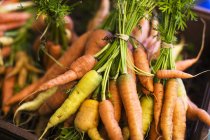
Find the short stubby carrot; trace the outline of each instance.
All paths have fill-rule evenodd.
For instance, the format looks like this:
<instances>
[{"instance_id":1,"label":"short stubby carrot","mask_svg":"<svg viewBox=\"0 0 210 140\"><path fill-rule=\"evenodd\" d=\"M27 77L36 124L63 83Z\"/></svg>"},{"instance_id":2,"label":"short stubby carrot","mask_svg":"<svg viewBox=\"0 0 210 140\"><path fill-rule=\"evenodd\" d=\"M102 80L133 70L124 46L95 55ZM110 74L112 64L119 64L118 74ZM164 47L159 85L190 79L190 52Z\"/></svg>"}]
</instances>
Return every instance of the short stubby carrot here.
<instances>
[{"instance_id":1,"label":"short stubby carrot","mask_svg":"<svg viewBox=\"0 0 210 140\"><path fill-rule=\"evenodd\" d=\"M147 54L144 48L142 47L144 46L139 45L141 46L137 46L139 47L135 49L133 54L134 58L134 62L135 66L141 70L146 71L144 72L149 72L150 74L150 70L148 58ZM151 92L155 91L154 90L153 83L153 77L144 76L140 75L138 75L138 77L142 85Z\"/></svg>"},{"instance_id":2,"label":"short stubby carrot","mask_svg":"<svg viewBox=\"0 0 210 140\"><path fill-rule=\"evenodd\" d=\"M96 59L91 55L85 55L80 57L75 61L74 61L70 67L70 70L69 70L63 74L60 75L55 78L48 81L41 85L36 92L42 91L50 88L56 86L62 85L80 78L93 68L96 63Z\"/></svg>"},{"instance_id":3,"label":"short stubby carrot","mask_svg":"<svg viewBox=\"0 0 210 140\"><path fill-rule=\"evenodd\" d=\"M161 113L160 125L162 132L163 138L166 140L170 140L172 139L173 127L172 118L173 120L173 114L176 102L178 90L178 83L176 79L169 79L166 84L165 94L164 95L163 105Z\"/></svg>"},{"instance_id":4,"label":"short stubby carrot","mask_svg":"<svg viewBox=\"0 0 210 140\"><path fill-rule=\"evenodd\" d=\"M161 111L163 102L164 88L162 83L158 82L159 83L155 83L154 86L154 98L155 96L154 101L154 121L156 133L159 133L160 128L159 127L159 123Z\"/></svg>"},{"instance_id":5,"label":"short stubby carrot","mask_svg":"<svg viewBox=\"0 0 210 140\"><path fill-rule=\"evenodd\" d=\"M193 78L194 76L190 74L177 70L158 70L156 74L157 78L161 79L174 78L181 78L182 79Z\"/></svg>"},{"instance_id":6,"label":"short stubby carrot","mask_svg":"<svg viewBox=\"0 0 210 140\"><path fill-rule=\"evenodd\" d=\"M120 96L118 89L116 80L110 80L109 83L109 91L111 95L110 100L112 102L114 110L114 115L117 122L119 122L121 117L121 112L122 104Z\"/></svg>"},{"instance_id":7,"label":"short stubby carrot","mask_svg":"<svg viewBox=\"0 0 210 140\"><path fill-rule=\"evenodd\" d=\"M115 118L114 113L114 109L112 103L108 100L103 100L103 101L99 103L99 111L100 117L105 127L109 137L112 140L123 140L122 132L118 123Z\"/></svg>"},{"instance_id":8,"label":"short stubby carrot","mask_svg":"<svg viewBox=\"0 0 210 140\"><path fill-rule=\"evenodd\" d=\"M102 78L95 70L91 70L83 76L83 77L78 83L70 94L69 96L61 106L61 107L57 109L55 113L51 116L46 128L45 129L42 135L39 139L41 139L48 130L50 128L62 122L67 119L73 114L77 111L82 102L96 89L101 82Z\"/></svg>"},{"instance_id":9,"label":"short stubby carrot","mask_svg":"<svg viewBox=\"0 0 210 140\"><path fill-rule=\"evenodd\" d=\"M142 123L142 110L139 99L137 93L136 84L133 78L128 74L124 74L120 76L118 80L118 88L120 92L120 94L126 114L130 131L130 136L131 140L143 140Z\"/></svg>"},{"instance_id":10,"label":"short stubby carrot","mask_svg":"<svg viewBox=\"0 0 210 140\"><path fill-rule=\"evenodd\" d=\"M186 123L186 111L187 110L183 109L184 104L182 99L179 96L176 101L176 103L173 115L173 135L172 139L175 140L185 140Z\"/></svg>"}]
</instances>

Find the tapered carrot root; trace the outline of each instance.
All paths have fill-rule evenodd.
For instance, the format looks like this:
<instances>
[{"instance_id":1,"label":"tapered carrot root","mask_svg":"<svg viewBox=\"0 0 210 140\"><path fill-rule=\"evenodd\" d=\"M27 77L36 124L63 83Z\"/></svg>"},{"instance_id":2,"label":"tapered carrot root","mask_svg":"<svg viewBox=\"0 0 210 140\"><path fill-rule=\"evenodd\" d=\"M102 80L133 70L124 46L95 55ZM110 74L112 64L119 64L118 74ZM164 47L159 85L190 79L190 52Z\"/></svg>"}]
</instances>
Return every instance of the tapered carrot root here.
<instances>
[{"instance_id":1,"label":"tapered carrot root","mask_svg":"<svg viewBox=\"0 0 210 140\"><path fill-rule=\"evenodd\" d=\"M151 125L150 131L149 134L149 140L162 140L160 136L157 132L156 130L154 120Z\"/></svg>"},{"instance_id":2,"label":"tapered carrot root","mask_svg":"<svg viewBox=\"0 0 210 140\"><path fill-rule=\"evenodd\" d=\"M142 111L139 99L138 98L136 87L136 84L134 80L130 75L126 74L125 75L121 75L118 80L118 88L120 92L121 100L122 98L123 105L125 109L128 122L128 124L130 131L130 136L131 140L143 140L142 125Z\"/></svg>"},{"instance_id":3,"label":"tapered carrot root","mask_svg":"<svg viewBox=\"0 0 210 140\"><path fill-rule=\"evenodd\" d=\"M111 33L105 30L99 29L97 31L96 29L93 33L92 31L91 37L87 40L87 43L85 49L85 54L94 55L98 52L105 46L106 46L108 42L105 39L105 37L113 35Z\"/></svg>"},{"instance_id":4,"label":"tapered carrot root","mask_svg":"<svg viewBox=\"0 0 210 140\"><path fill-rule=\"evenodd\" d=\"M57 92L51 96L42 104L38 110L38 113L41 115L45 115L52 114L55 110L59 108L66 99L69 96L65 93L66 91L66 90L70 89L77 83L75 82L70 82L70 83L60 86Z\"/></svg>"},{"instance_id":5,"label":"tapered carrot root","mask_svg":"<svg viewBox=\"0 0 210 140\"><path fill-rule=\"evenodd\" d=\"M62 85L80 78L93 68L96 62L95 58L91 55L85 55L79 58L74 62L72 64L70 67L70 70L69 70L63 74L55 78L48 81L42 85L40 87L36 92L42 91L50 88L56 86Z\"/></svg>"},{"instance_id":6,"label":"tapered carrot root","mask_svg":"<svg viewBox=\"0 0 210 140\"><path fill-rule=\"evenodd\" d=\"M176 102L178 89L178 83L176 79L169 79L166 84L166 86L164 98L163 105L161 113L160 125L162 132L163 138L166 140L170 140L172 139L173 125L172 120L173 118L173 114Z\"/></svg>"},{"instance_id":7,"label":"tapered carrot root","mask_svg":"<svg viewBox=\"0 0 210 140\"><path fill-rule=\"evenodd\" d=\"M88 23L88 30L93 30L97 28L101 25L108 15L109 14L110 4L110 0L101 0L101 3L99 9L96 14L94 18Z\"/></svg>"},{"instance_id":8,"label":"tapered carrot root","mask_svg":"<svg viewBox=\"0 0 210 140\"><path fill-rule=\"evenodd\" d=\"M144 48L142 47L144 46L139 46L139 47L135 49L133 54L134 58L134 63L136 67L146 72L150 72L149 62L147 56L147 54ZM154 90L153 83L153 78L151 77L138 75L138 77L142 85L151 92L155 91Z\"/></svg>"},{"instance_id":9,"label":"tapered carrot root","mask_svg":"<svg viewBox=\"0 0 210 140\"><path fill-rule=\"evenodd\" d=\"M160 83L155 83L154 86L154 98L155 96L154 101L154 121L156 133L159 134L159 129L160 131L159 124L160 117L163 101L164 89L162 84L159 82Z\"/></svg>"},{"instance_id":10,"label":"tapered carrot root","mask_svg":"<svg viewBox=\"0 0 210 140\"><path fill-rule=\"evenodd\" d=\"M102 121L105 127L107 132L110 139L115 140L123 140L123 138L121 130L118 123L115 118L114 114L114 110L112 104L109 100L103 100L103 101L99 103L99 113Z\"/></svg>"},{"instance_id":11,"label":"tapered carrot root","mask_svg":"<svg viewBox=\"0 0 210 140\"><path fill-rule=\"evenodd\" d=\"M185 138L186 122L186 111L187 110L183 109L184 104L182 99L180 97L178 98L177 98L175 107L173 115L173 140L184 140Z\"/></svg>"},{"instance_id":12,"label":"tapered carrot root","mask_svg":"<svg viewBox=\"0 0 210 140\"><path fill-rule=\"evenodd\" d=\"M10 107L9 105L5 105L6 103L9 99L10 98L12 97L14 92L13 93L13 89L15 85L15 79L17 79L13 76L14 77L11 77L7 79L4 80L2 90L2 109L4 113L4 115L7 115L8 111L9 113ZM12 68L8 68L6 71L6 74L9 74L12 70Z\"/></svg>"},{"instance_id":13,"label":"tapered carrot root","mask_svg":"<svg viewBox=\"0 0 210 140\"><path fill-rule=\"evenodd\" d=\"M164 79L169 78L181 78L182 79L193 78L194 76L190 74L177 70L158 70L156 74L157 78L161 79L166 78Z\"/></svg>"},{"instance_id":14,"label":"tapered carrot root","mask_svg":"<svg viewBox=\"0 0 210 140\"><path fill-rule=\"evenodd\" d=\"M210 115L204 110L199 108L188 98L187 102L188 104L187 115L187 119L192 120L196 120L198 119L210 127Z\"/></svg>"},{"instance_id":15,"label":"tapered carrot root","mask_svg":"<svg viewBox=\"0 0 210 140\"><path fill-rule=\"evenodd\" d=\"M114 115L117 122L119 122L119 121L121 117L121 112L122 104L121 100L117 86L116 80L112 80L110 81L109 82L109 91L111 95L110 101L112 102L114 111Z\"/></svg>"},{"instance_id":16,"label":"tapered carrot root","mask_svg":"<svg viewBox=\"0 0 210 140\"><path fill-rule=\"evenodd\" d=\"M176 70L184 71L185 70L197 62L199 60L196 58L191 58L193 59L189 59L176 62Z\"/></svg>"},{"instance_id":17,"label":"tapered carrot root","mask_svg":"<svg viewBox=\"0 0 210 140\"><path fill-rule=\"evenodd\" d=\"M64 68L62 68L56 64L54 64L45 74L41 79L29 86L25 88L21 91L8 100L7 104L13 104L20 101L21 100L27 96L28 96L33 92L42 84L48 80L49 80L56 77L58 75L65 72L67 70ZM83 54L86 42L88 38L91 33L92 32L86 32L88 33L83 34L79 39L72 44L59 60L60 63L63 64L64 67L67 67L71 65L73 61L74 61ZM72 57L69 57L70 56Z\"/></svg>"}]
</instances>

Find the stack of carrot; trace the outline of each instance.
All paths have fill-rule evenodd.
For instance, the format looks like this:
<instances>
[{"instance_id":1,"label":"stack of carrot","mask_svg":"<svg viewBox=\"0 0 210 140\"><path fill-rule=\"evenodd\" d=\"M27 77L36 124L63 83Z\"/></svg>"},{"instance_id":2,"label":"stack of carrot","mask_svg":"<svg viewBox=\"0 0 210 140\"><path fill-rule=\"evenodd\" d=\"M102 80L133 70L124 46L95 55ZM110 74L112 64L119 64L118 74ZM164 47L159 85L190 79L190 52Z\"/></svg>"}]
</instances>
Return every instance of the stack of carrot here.
<instances>
[{"instance_id":1,"label":"stack of carrot","mask_svg":"<svg viewBox=\"0 0 210 140\"><path fill-rule=\"evenodd\" d=\"M87 32L77 38L74 29L71 19L66 16L68 13L66 9L70 10L72 6L67 6L65 2L54 0L50 3L44 0L34 0L34 1L43 17L38 17L42 19L43 33L37 37L34 47L33 47L37 55L39 48L45 52L41 56L46 71L44 75L35 82L24 88L15 95L5 99L5 106L11 106L19 102L23 102L16 110L14 114L14 123L20 126L24 112L29 112L39 116L39 121L35 129L37 134L41 139L45 136L50 136L48 130L56 126L60 129L55 133L57 138L63 140L77 140L89 138L93 140L101 140L105 139L116 140L142 140L146 138L153 140L160 139L173 140L171 139L184 140L186 131L186 120L200 120L210 127L210 116L206 111L197 107L188 97L182 79L193 78L193 75L182 72L197 62L204 48L204 40L198 54L195 58L174 62L177 56L174 52L176 48L183 45L183 42L175 46L175 34L177 30L185 28L185 23L189 18L193 19L194 15L190 10L193 3L189 0L182 4L174 6L177 1L164 1L160 0L156 3L149 0L125 0L117 1L113 12L108 16L110 7L109 0L102 0L98 11L95 16L89 23ZM16 80L12 77L23 69L32 70L29 59L23 63L16 73L10 68L6 68L7 82ZM23 57L28 58L26 54L22 52L16 52L15 54L18 58L15 66L19 64ZM62 14L55 16L57 11L56 6L59 7ZM174 13L182 14L179 20ZM205 24L204 23L203 40L205 37ZM72 39L68 41L68 35L72 36ZM158 14L153 8L158 8ZM13 84L7 89L13 89ZM6 89L4 83L2 89ZM186 13L190 14L185 18ZM159 20L157 15L161 15ZM169 9L165 8L169 5ZM64 21L68 21L67 25Z\"/></svg>"}]
</instances>

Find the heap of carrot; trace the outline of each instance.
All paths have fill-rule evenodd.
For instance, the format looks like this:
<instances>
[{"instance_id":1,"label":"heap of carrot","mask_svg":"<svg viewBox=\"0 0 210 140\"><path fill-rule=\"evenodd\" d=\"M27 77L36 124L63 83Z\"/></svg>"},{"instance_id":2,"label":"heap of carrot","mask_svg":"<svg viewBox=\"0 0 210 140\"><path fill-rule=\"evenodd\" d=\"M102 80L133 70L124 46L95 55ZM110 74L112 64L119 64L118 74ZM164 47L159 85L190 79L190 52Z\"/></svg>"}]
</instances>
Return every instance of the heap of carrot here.
<instances>
[{"instance_id":1,"label":"heap of carrot","mask_svg":"<svg viewBox=\"0 0 210 140\"><path fill-rule=\"evenodd\" d=\"M18 33L22 33L20 37L12 36L6 41L0 37L4 51L3 60L10 65L4 65L0 66L0 74L5 75L2 87L2 94L3 100L2 109L6 117L11 108L14 112L13 120L16 125L21 125L20 121L24 121L24 113L34 114L40 119L35 129L40 140L51 135L49 132L53 127L60 128L54 130L57 139L66 140L79 140L89 138L93 140L101 140L105 139L116 140L142 140L146 138L153 140L159 139L172 140L184 140L186 136L186 120L200 120L210 127L210 115L204 110L199 108L188 98L184 84L181 79L192 78L198 75L191 75L183 71L197 62L200 57L204 47L204 40L198 55L194 58L175 62L174 53L174 48L176 40L176 31L186 29L186 21L190 19L195 19L195 14L190 10L194 3L190 0L183 2L179 0L158 0L157 2L149 0L119 0L114 2L113 10L109 15L110 5L110 0L102 0L98 11L88 25L87 31L78 38L74 30L73 21L68 15L79 3L71 5L67 1L49 0L33 0L35 6L36 4L38 17L34 20L27 19L34 15L27 13L20 19L13 19L15 13L8 12L9 17L4 19L4 22L25 23L23 27L16 26ZM35 60L26 53L27 49L16 47L27 42L23 39L32 30L35 34L34 44L31 50L41 60L39 64L40 69L36 68L33 63ZM28 72L31 72L38 77L37 80L29 81ZM13 30L6 26L4 30L0 28L0 32L6 37L8 30ZM18 84L19 91L14 95L16 83ZM11 52L6 53L6 48L11 46ZM203 40L205 37L205 30L206 26L204 23L203 36ZM20 101L21 105L17 105Z\"/></svg>"}]
</instances>

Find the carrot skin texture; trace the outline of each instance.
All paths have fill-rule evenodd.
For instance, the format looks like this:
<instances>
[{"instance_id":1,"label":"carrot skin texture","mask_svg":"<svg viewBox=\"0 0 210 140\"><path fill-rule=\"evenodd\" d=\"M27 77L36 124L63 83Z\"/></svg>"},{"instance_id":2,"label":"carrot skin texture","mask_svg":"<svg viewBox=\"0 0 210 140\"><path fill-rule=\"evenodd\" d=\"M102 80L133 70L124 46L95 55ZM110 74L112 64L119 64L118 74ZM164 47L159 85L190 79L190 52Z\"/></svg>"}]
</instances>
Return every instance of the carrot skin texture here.
<instances>
[{"instance_id":1,"label":"carrot skin texture","mask_svg":"<svg viewBox=\"0 0 210 140\"><path fill-rule=\"evenodd\" d=\"M130 136L131 140L143 140L142 125L142 111L139 99L138 98L136 86L136 84L134 80L130 75L126 74L122 75L121 75L118 80L118 86L120 93L121 98L124 106L128 122L128 124L130 131Z\"/></svg>"},{"instance_id":2,"label":"carrot skin texture","mask_svg":"<svg viewBox=\"0 0 210 140\"><path fill-rule=\"evenodd\" d=\"M61 106L61 107L56 110L56 111L51 117L44 132L40 138L38 139L41 139L48 129L62 122L68 118L77 111L77 110L82 102L97 88L100 83L102 79L101 75L99 75L96 71L92 70L83 76L83 77L78 83L75 87L73 91L71 92L69 96ZM88 85L87 83L88 80Z\"/></svg>"},{"instance_id":3,"label":"carrot skin texture","mask_svg":"<svg viewBox=\"0 0 210 140\"><path fill-rule=\"evenodd\" d=\"M182 99L179 96L176 101L176 103L173 115L173 140L183 140L185 139L186 123L186 111L187 110L183 109L184 104Z\"/></svg>"},{"instance_id":4,"label":"carrot skin texture","mask_svg":"<svg viewBox=\"0 0 210 140\"><path fill-rule=\"evenodd\" d=\"M164 95L163 105L161 113L160 126L162 131L163 139L167 140L171 140L172 139L173 125L172 121L173 117L173 114L176 102L177 96L178 83L176 79L169 79L166 84L166 87Z\"/></svg>"},{"instance_id":5,"label":"carrot skin texture","mask_svg":"<svg viewBox=\"0 0 210 140\"><path fill-rule=\"evenodd\" d=\"M163 102L164 88L162 84L160 83L155 83L154 86L154 97L155 95L154 102L154 121L156 132L159 133L158 130L160 130L159 126L159 122L160 118L161 110Z\"/></svg>"},{"instance_id":6,"label":"carrot skin texture","mask_svg":"<svg viewBox=\"0 0 210 140\"><path fill-rule=\"evenodd\" d=\"M121 117L121 112L122 104L120 96L118 89L116 80L112 80L110 81L109 82L109 91L111 94L111 96L110 101L112 102L114 110L114 115L117 122L119 122Z\"/></svg>"},{"instance_id":7,"label":"carrot skin texture","mask_svg":"<svg viewBox=\"0 0 210 140\"><path fill-rule=\"evenodd\" d=\"M166 78L181 78L182 79L193 78L193 75L187 73L177 70L158 70L156 74L157 78L161 79Z\"/></svg>"},{"instance_id":8,"label":"carrot skin texture","mask_svg":"<svg viewBox=\"0 0 210 140\"><path fill-rule=\"evenodd\" d=\"M103 100L103 101L99 103L99 113L102 121L105 127L109 137L112 140L123 140L123 138L121 130L118 123L115 119L113 106L111 102L108 100Z\"/></svg>"},{"instance_id":9,"label":"carrot skin texture","mask_svg":"<svg viewBox=\"0 0 210 140\"><path fill-rule=\"evenodd\" d=\"M31 93L36 90L36 88L46 81L51 79L62 73L64 73L66 70L63 68L62 68L56 64L54 64L46 73L41 79L29 86L25 88L8 100L7 104L13 104L18 102ZM91 33L92 32L87 32L84 34L77 40L72 44L59 60L60 63L64 65L64 67L67 67L71 65L71 63L83 54L86 42L88 38ZM72 57L69 57L70 56Z\"/></svg>"},{"instance_id":10,"label":"carrot skin texture","mask_svg":"<svg viewBox=\"0 0 210 140\"><path fill-rule=\"evenodd\" d=\"M74 61L70 67L70 70L69 70L63 74L60 75L55 78L48 81L39 87L39 88L36 92L45 90L55 86L57 86L68 83L69 82L73 81L77 79L79 79L85 74L93 68L96 62L95 58L91 55L85 55L80 57L75 61Z\"/></svg>"},{"instance_id":11,"label":"carrot skin texture","mask_svg":"<svg viewBox=\"0 0 210 140\"><path fill-rule=\"evenodd\" d=\"M139 45L141 46L137 46L139 47L135 49L133 54L134 58L134 63L136 67L146 72L149 72L150 74L150 70L148 58L147 54L144 48L142 47L144 46ZM138 75L138 77L142 85L151 92L155 91L154 90L153 83L153 78L151 77Z\"/></svg>"}]
</instances>

